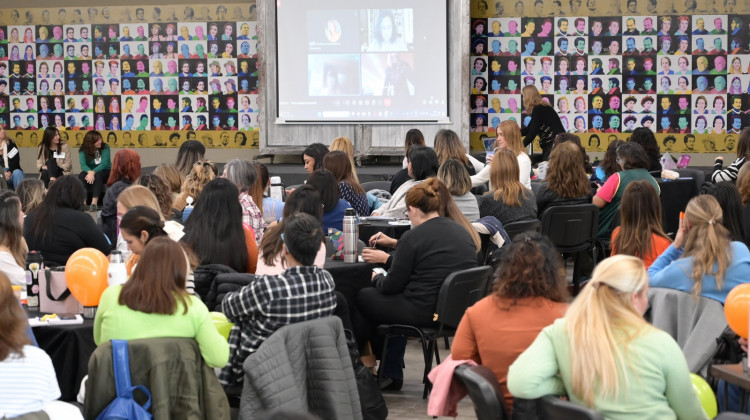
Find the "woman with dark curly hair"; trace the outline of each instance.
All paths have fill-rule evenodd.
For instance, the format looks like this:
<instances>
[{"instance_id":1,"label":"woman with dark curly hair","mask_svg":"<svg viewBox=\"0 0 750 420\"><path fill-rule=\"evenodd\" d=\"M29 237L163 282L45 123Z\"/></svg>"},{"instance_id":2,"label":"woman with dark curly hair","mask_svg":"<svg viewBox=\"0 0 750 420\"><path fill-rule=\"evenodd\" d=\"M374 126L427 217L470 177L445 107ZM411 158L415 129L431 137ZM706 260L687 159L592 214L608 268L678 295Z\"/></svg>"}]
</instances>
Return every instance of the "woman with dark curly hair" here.
<instances>
[{"instance_id":1,"label":"woman with dark curly hair","mask_svg":"<svg viewBox=\"0 0 750 420\"><path fill-rule=\"evenodd\" d=\"M564 265L554 245L539 232L521 233L502 255L492 293L467 309L458 327L450 353L454 360L471 359L491 369L500 383L508 407L513 407L513 398L507 388L507 375L510 364L531 344L542 329L564 315L569 301ZM494 322L500 318L504 322Z\"/></svg>"},{"instance_id":2,"label":"woman with dark curly hair","mask_svg":"<svg viewBox=\"0 0 750 420\"><path fill-rule=\"evenodd\" d=\"M660 150L654 134L650 128L640 127L634 130L629 139L631 141L640 144L646 153L649 161L649 171L660 171L662 168L660 160Z\"/></svg>"}]
</instances>

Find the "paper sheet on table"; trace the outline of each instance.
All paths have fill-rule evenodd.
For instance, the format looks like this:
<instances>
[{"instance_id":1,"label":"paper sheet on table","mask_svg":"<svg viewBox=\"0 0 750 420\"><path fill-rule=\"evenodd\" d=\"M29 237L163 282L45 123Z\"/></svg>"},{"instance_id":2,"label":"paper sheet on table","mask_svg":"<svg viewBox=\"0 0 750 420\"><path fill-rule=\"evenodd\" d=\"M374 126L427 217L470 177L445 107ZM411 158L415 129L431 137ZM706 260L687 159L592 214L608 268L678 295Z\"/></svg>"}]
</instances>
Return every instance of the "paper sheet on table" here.
<instances>
[{"instance_id":1,"label":"paper sheet on table","mask_svg":"<svg viewBox=\"0 0 750 420\"><path fill-rule=\"evenodd\" d=\"M68 325L83 324L83 319L80 314L76 314L75 319L63 320L58 317L54 318L51 318L46 321L42 321L42 319L38 317L28 319L29 325L32 327L42 326L59 325Z\"/></svg>"}]
</instances>

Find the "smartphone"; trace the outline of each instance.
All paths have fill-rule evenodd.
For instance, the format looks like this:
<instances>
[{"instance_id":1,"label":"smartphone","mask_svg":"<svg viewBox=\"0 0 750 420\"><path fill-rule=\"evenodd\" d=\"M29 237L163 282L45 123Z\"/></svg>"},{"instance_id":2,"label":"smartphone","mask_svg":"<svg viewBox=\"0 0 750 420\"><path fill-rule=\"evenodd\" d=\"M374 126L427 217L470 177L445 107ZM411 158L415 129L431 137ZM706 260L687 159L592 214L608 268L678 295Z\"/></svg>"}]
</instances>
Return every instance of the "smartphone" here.
<instances>
[{"instance_id":1,"label":"smartphone","mask_svg":"<svg viewBox=\"0 0 750 420\"><path fill-rule=\"evenodd\" d=\"M75 314L69 313L61 313L63 314L58 314L58 318L61 320L75 320L77 319Z\"/></svg>"},{"instance_id":2,"label":"smartphone","mask_svg":"<svg viewBox=\"0 0 750 420\"><path fill-rule=\"evenodd\" d=\"M387 275L387 271L385 269L378 267L372 269L373 272L380 275Z\"/></svg>"}]
</instances>

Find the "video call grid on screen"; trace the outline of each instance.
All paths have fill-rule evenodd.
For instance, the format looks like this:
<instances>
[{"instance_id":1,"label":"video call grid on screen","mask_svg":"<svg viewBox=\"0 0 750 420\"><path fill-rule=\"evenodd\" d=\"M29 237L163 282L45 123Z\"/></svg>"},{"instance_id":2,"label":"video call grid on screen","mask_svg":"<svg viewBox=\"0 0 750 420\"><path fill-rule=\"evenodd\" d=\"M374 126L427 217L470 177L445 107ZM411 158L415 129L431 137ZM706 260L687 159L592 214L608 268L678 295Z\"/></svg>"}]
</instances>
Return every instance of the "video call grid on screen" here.
<instances>
[{"instance_id":1,"label":"video call grid on screen","mask_svg":"<svg viewBox=\"0 0 750 420\"><path fill-rule=\"evenodd\" d=\"M392 1L375 3L359 0L342 7L340 2L326 1L313 3L301 0L288 0L277 3L278 75L278 122L360 122L432 121L444 123L448 121L447 72L447 22L445 1L424 0Z\"/></svg>"}]
</instances>

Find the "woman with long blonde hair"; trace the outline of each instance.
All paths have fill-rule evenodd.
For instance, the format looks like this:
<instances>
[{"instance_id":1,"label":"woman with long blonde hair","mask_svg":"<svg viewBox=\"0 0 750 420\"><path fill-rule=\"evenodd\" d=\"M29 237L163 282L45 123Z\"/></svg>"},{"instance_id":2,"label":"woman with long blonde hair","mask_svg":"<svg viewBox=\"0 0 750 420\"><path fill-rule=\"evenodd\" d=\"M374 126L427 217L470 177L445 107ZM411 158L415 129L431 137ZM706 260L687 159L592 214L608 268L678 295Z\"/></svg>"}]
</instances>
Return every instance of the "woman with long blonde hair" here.
<instances>
[{"instance_id":1,"label":"woman with long blonde hair","mask_svg":"<svg viewBox=\"0 0 750 420\"><path fill-rule=\"evenodd\" d=\"M533 85L526 85L522 90L522 99L526 114L532 118L521 132L524 137L523 146L528 147L538 135L539 139L539 145L542 150L541 158L535 155L536 161L544 161L548 160L552 149L554 139L557 135L566 131L557 113L552 106L548 102L544 100L536 87Z\"/></svg>"},{"instance_id":2,"label":"woman with long blonde hair","mask_svg":"<svg viewBox=\"0 0 750 420\"><path fill-rule=\"evenodd\" d=\"M729 232L722 224L723 212L716 198L710 195L699 195L689 201L674 242L655 260L648 270L651 286L676 289L720 301L723 304L729 291L738 285L750 281L750 252L744 243L737 241L730 241Z\"/></svg>"},{"instance_id":3,"label":"woman with long blonde hair","mask_svg":"<svg viewBox=\"0 0 750 420\"><path fill-rule=\"evenodd\" d=\"M341 151L345 153L348 158L350 162L351 168L351 178L358 184L360 183L356 172L356 168L354 160L354 150L353 145L350 139L344 136L341 136L334 139L331 144L329 148L329 152L334 151Z\"/></svg>"},{"instance_id":4,"label":"woman with long blonde hair","mask_svg":"<svg viewBox=\"0 0 750 420\"><path fill-rule=\"evenodd\" d=\"M499 124L496 134L495 149L507 149L513 152L518 161L519 171L519 179L524 188L531 189L530 177L531 171L531 161L529 157L526 153L521 138L521 131L516 122L512 120L506 120ZM478 174L471 176L472 186L478 186L490 180L490 170L493 157L489 156L488 163ZM489 188L492 189L492 184Z\"/></svg>"},{"instance_id":5,"label":"woman with long blonde hair","mask_svg":"<svg viewBox=\"0 0 750 420\"><path fill-rule=\"evenodd\" d=\"M612 234L612 255L622 254L635 256L641 258L648 269L657 257L670 245L671 241L664 232L662 226L662 208L659 196L648 181L640 180L630 183L625 189L620 207L621 225L615 228Z\"/></svg>"},{"instance_id":6,"label":"woman with long blonde hair","mask_svg":"<svg viewBox=\"0 0 750 420\"><path fill-rule=\"evenodd\" d=\"M533 399L552 394L566 394L571 402L594 409L608 419L707 419L691 384L686 360L678 344L665 332L652 326L641 317L647 308L648 277L641 259L632 256L618 255L604 260L595 268L592 278L569 308L565 316L542 330L530 347L520 355L510 367L508 375L508 390L517 398Z\"/></svg>"},{"instance_id":7,"label":"woman with long blonde hair","mask_svg":"<svg viewBox=\"0 0 750 420\"><path fill-rule=\"evenodd\" d=\"M523 186L519 180L519 167L517 157L510 149L499 149L496 153L491 164L490 173L490 184L492 189L478 200L479 204L480 217L493 216L504 224L522 220L537 218L537 207L533 192Z\"/></svg>"},{"instance_id":8,"label":"woman with long blonde hair","mask_svg":"<svg viewBox=\"0 0 750 420\"><path fill-rule=\"evenodd\" d=\"M540 217L546 208L552 206L582 204L591 202L592 193L587 176L584 170L584 160L579 147L575 142L568 141L559 144L552 150L545 180L541 185L536 194L537 212Z\"/></svg>"},{"instance_id":9,"label":"woman with long blonde hair","mask_svg":"<svg viewBox=\"0 0 750 420\"><path fill-rule=\"evenodd\" d=\"M206 184L218 176L218 170L215 164L211 161L201 159L194 164L192 169L186 178L181 193L175 198L174 206L178 211L182 211L186 206L188 197L192 199L194 204Z\"/></svg>"}]
</instances>

